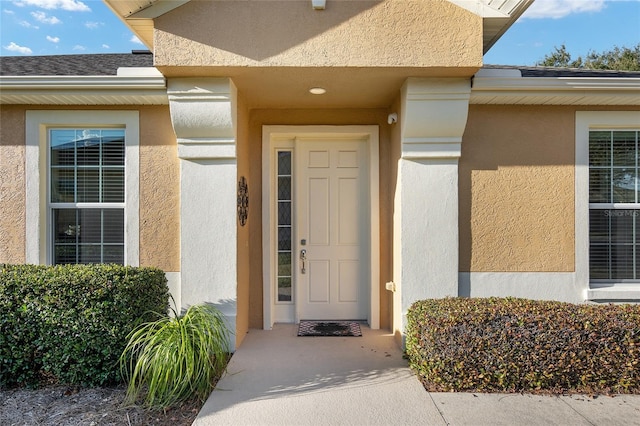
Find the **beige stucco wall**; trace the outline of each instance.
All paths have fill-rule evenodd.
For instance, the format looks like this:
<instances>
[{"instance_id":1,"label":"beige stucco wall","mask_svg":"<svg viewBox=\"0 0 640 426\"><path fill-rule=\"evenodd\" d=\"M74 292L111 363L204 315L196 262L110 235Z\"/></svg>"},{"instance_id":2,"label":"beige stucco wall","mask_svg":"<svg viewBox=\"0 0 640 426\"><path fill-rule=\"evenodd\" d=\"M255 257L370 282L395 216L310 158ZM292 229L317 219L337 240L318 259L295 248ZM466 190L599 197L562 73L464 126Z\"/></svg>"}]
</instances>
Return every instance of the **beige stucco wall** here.
<instances>
[{"instance_id":1,"label":"beige stucco wall","mask_svg":"<svg viewBox=\"0 0 640 426\"><path fill-rule=\"evenodd\" d=\"M391 279L390 238L390 187L388 183L390 179L390 127L387 123L388 109L325 110L284 110L251 110L249 122L249 167L247 177L249 184L250 207L249 212L249 267L250 285L249 308L249 326L253 328L263 328L262 237L262 125L379 125L380 173L380 238L381 246L380 273L380 327L390 329L390 302L388 293L383 284ZM239 165L244 161L238 156Z\"/></svg>"},{"instance_id":2,"label":"beige stucco wall","mask_svg":"<svg viewBox=\"0 0 640 426\"><path fill-rule=\"evenodd\" d=\"M11 263L20 264L25 262L26 217L25 212L25 117L24 108L4 105L0 107L0 263Z\"/></svg>"},{"instance_id":3,"label":"beige stucco wall","mask_svg":"<svg viewBox=\"0 0 640 426\"><path fill-rule=\"evenodd\" d=\"M250 0L246 1L192 1L156 19L154 36L155 62L157 66L314 67L476 67L482 64L482 18L444 0L328 1L325 11L313 11L310 0Z\"/></svg>"},{"instance_id":4,"label":"beige stucco wall","mask_svg":"<svg viewBox=\"0 0 640 426\"><path fill-rule=\"evenodd\" d=\"M574 208L575 108L540 106L480 106L472 105L462 143L462 154L459 165L459 182L460 272L574 272Z\"/></svg>"},{"instance_id":5,"label":"beige stucco wall","mask_svg":"<svg viewBox=\"0 0 640 426\"><path fill-rule=\"evenodd\" d=\"M177 154L177 142L173 131L168 107L140 107L140 265L157 267L167 272L180 272L180 166Z\"/></svg>"},{"instance_id":6,"label":"beige stucco wall","mask_svg":"<svg viewBox=\"0 0 640 426\"><path fill-rule=\"evenodd\" d=\"M180 270L179 234L180 230L179 217L180 198L179 191L179 166L176 140L171 125L168 106L134 108L140 112L140 212L140 265L157 267L167 272L176 272ZM47 110L100 109L135 109L133 108L92 107L10 106L1 106L0 114L0 262L15 263L24 263L25 259L25 118L27 109Z\"/></svg>"},{"instance_id":7,"label":"beige stucco wall","mask_svg":"<svg viewBox=\"0 0 640 426\"><path fill-rule=\"evenodd\" d=\"M250 319L250 298L251 266L252 262L250 242L250 234L253 222L249 220L243 227L238 221L237 240L237 305L236 328L236 346L240 345L249 329ZM236 135L236 148L238 181L242 176L247 180L247 184L250 191L256 183L251 180L250 147L251 149L248 133L249 112L245 104L244 97L240 93L237 98ZM249 196L249 211L259 209L260 205L253 198ZM261 246L261 241L257 243Z\"/></svg>"}]
</instances>

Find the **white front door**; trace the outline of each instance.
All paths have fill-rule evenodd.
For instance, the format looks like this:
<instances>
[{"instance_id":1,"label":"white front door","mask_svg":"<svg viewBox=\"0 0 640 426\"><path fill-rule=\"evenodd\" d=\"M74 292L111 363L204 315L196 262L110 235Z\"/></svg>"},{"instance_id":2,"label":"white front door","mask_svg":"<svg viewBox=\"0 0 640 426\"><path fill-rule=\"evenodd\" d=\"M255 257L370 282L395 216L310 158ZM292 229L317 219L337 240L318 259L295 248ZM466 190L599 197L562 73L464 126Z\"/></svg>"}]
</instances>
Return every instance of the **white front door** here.
<instances>
[{"instance_id":1,"label":"white front door","mask_svg":"<svg viewBox=\"0 0 640 426\"><path fill-rule=\"evenodd\" d=\"M370 207L368 157L367 143L362 140L312 140L297 139L294 145L295 159L295 206L295 240L291 246L297 248L297 266L295 276L297 319L367 319L370 281Z\"/></svg>"},{"instance_id":2,"label":"white front door","mask_svg":"<svg viewBox=\"0 0 640 426\"><path fill-rule=\"evenodd\" d=\"M351 319L366 320L373 329L379 328L380 277L379 272L379 163L378 126L263 126L263 191L262 195L263 229L263 297L264 329L270 329L275 322L297 322L302 319Z\"/></svg>"}]
</instances>

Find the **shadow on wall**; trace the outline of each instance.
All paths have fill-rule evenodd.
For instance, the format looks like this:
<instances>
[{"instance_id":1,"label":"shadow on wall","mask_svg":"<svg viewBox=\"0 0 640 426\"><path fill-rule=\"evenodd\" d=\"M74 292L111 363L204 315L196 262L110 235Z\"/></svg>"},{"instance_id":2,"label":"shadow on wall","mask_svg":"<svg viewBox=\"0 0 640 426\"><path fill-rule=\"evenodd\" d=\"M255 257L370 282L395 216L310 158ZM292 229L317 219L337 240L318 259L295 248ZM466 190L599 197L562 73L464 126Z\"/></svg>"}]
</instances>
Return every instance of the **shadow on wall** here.
<instances>
[{"instance_id":1,"label":"shadow on wall","mask_svg":"<svg viewBox=\"0 0 640 426\"><path fill-rule=\"evenodd\" d=\"M157 19L154 26L159 30L258 61L274 56L317 36L380 4L384 0L338 1L327 2L326 10L319 11L313 10L310 1L204 1L190 2ZM329 55L333 46L326 46ZM238 23L248 23L239 28ZM245 35L239 36L239 31Z\"/></svg>"}]
</instances>

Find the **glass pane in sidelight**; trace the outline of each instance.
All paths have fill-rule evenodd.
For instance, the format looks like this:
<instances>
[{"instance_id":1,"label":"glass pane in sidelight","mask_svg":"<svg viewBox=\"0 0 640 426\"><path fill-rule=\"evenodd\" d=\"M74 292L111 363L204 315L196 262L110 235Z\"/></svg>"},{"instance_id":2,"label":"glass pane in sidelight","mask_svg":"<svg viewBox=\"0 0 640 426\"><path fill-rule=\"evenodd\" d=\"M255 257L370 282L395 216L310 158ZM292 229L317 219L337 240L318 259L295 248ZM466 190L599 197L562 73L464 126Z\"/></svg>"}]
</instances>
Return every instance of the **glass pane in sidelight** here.
<instances>
[{"instance_id":1,"label":"glass pane in sidelight","mask_svg":"<svg viewBox=\"0 0 640 426\"><path fill-rule=\"evenodd\" d=\"M291 226L291 202L278 202L278 225L282 226L287 225Z\"/></svg>"},{"instance_id":2,"label":"glass pane in sidelight","mask_svg":"<svg viewBox=\"0 0 640 426\"><path fill-rule=\"evenodd\" d=\"M291 251L291 227L278 227L278 251Z\"/></svg>"},{"instance_id":3,"label":"glass pane in sidelight","mask_svg":"<svg viewBox=\"0 0 640 426\"><path fill-rule=\"evenodd\" d=\"M285 201L291 200L291 176L278 176L278 200L287 200Z\"/></svg>"},{"instance_id":4,"label":"glass pane in sidelight","mask_svg":"<svg viewBox=\"0 0 640 426\"><path fill-rule=\"evenodd\" d=\"M290 277L282 277L278 279L278 302L288 302L292 301L292 282Z\"/></svg>"},{"instance_id":5,"label":"glass pane in sidelight","mask_svg":"<svg viewBox=\"0 0 640 426\"><path fill-rule=\"evenodd\" d=\"M278 175L282 176L285 175L291 175L291 151L278 151Z\"/></svg>"},{"instance_id":6,"label":"glass pane in sidelight","mask_svg":"<svg viewBox=\"0 0 640 426\"><path fill-rule=\"evenodd\" d=\"M292 272L292 266L291 252L278 252L278 276L283 277L290 277Z\"/></svg>"}]
</instances>

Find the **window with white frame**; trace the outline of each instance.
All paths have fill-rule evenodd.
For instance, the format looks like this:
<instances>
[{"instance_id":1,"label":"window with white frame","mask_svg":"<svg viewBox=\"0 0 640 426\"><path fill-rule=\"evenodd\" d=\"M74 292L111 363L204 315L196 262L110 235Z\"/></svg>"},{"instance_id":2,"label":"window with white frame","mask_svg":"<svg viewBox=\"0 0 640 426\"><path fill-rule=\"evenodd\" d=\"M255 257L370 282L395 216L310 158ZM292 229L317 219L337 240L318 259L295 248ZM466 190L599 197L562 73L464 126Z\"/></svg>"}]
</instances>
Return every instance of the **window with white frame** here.
<instances>
[{"instance_id":1,"label":"window with white frame","mask_svg":"<svg viewBox=\"0 0 640 426\"><path fill-rule=\"evenodd\" d=\"M50 173L49 202L51 222L52 264L103 263L124 263L125 152L125 129L93 128L51 128L49 132L49 161Z\"/></svg>"},{"instance_id":2,"label":"window with white frame","mask_svg":"<svg viewBox=\"0 0 640 426\"><path fill-rule=\"evenodd\" d=\"M41 264L88 263L120 263L133 266L139 266L139 157L140 135L139 112L134 110L121 111L111 110L27 110L26 115L26 236L25 251L27 263Z\"/></svg>"},{"instance_id":3,"label":"window with white frame","mask_svg":"<svg viewBox=\"0 0 640 426\"><path fill-rule=\"evenodd\" d=\"M277 254L278 261L277 274L277 298L276 302L293 302L293 296L292 239L292 214L293 210L292 165L292 150L277 150L277 225L278 229Z\"/></svg>"},{"instance_id":4,"label":"window with white frame","mask_svg":"<svg viewBox=\"0 0 640 426\"><path fill-rule=\"evenodd\" d=\"M640 207L638 173L640 156L639 146L640 130L630 129L614 129L590 129L588 139L589 189L589 276L591 282L640 282Z\"/></svg>"}]
</instances>

